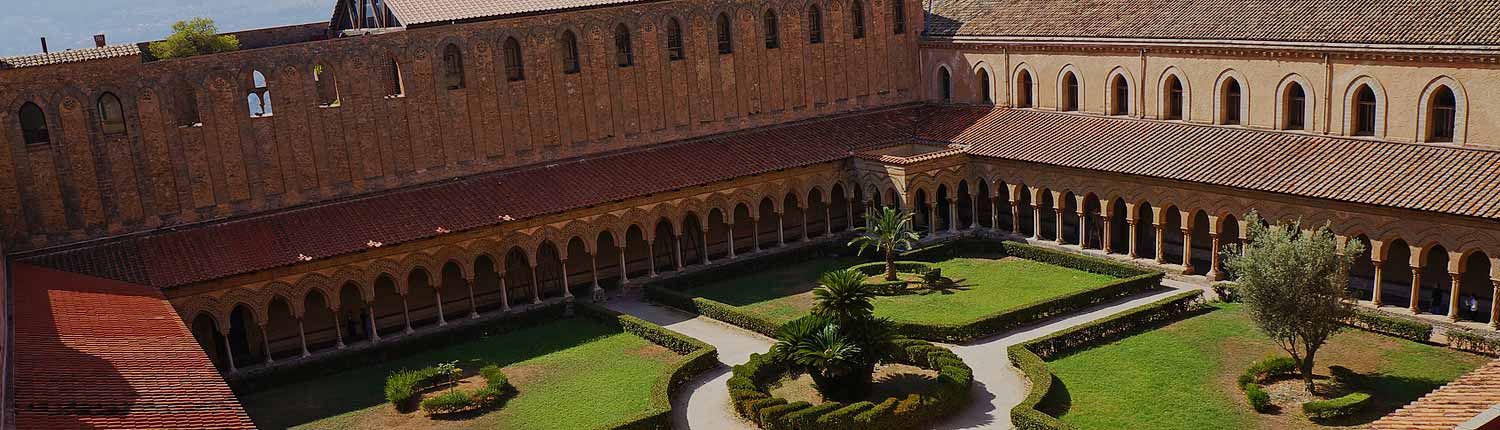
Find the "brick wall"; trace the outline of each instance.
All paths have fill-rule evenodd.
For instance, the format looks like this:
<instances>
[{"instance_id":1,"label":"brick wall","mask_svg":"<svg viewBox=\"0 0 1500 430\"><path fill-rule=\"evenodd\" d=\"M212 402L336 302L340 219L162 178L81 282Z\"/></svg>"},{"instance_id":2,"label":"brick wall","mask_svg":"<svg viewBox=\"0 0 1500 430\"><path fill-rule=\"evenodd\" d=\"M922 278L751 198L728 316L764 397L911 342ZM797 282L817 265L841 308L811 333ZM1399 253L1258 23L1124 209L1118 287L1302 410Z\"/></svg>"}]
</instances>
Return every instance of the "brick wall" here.
<instances>
[{"instance_id":1,"label":"brick wall","mask_svg":"<svg viewBox=\"0 0 1500 430\"><path fill-rule=\"evenodd\" d=\"M906 2L907 32L893 35L887 0L866 3L866 38L852 39L848 2L823 4L824 43L808 44L805 5L775 1L726 4L678 1L605 8L280 45L185 59L145 62L129 58L0 71L0 149L0 208L5 244L16 251L264 211L477 173L915 100L916 49L921 4ZM36 102L47 114L51 141L44 145L24 145L17 115L23 103ZM128 132L105 136L99 124L98 96L108 91L122 99ZM462 49L466 87L450 91L442 82L443 50L451 42ZM246 97L252 90L252 70L267 78L273 115L251 117ZM508 82L501 47L512 36L524 47L525 80ZM320 107L312 70L317 63L336 78L339 107ZM560 35L569 29L578 36L582 72L562 74ZM666 51L666 23L670 16L681 20L687 59L669 62ZM620 23L630 28L635 66L615 66L613 30ZM718 55L713 20L722 11L734 19L734 53ZM780 49L765 49L762 16L768 8L778 13ZM195 97L201 125L180 125L189 94ZM406 92L390 96L392 61L398 64Z\"/></svg>"}]
</instances>

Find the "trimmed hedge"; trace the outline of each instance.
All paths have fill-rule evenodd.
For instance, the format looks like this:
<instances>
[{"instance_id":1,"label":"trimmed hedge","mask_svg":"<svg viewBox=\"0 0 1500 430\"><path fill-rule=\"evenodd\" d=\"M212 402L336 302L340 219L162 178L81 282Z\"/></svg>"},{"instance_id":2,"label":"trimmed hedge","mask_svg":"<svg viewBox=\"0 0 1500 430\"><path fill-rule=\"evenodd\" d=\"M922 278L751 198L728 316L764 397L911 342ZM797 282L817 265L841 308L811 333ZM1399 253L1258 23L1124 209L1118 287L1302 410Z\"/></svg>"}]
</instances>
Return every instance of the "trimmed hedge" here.
<instances>
[{"instance_id":1,"label":"trimmed hedge","mask_svg":"<svg viewBox=\"0 0 1500 430\"><path fill-rule=\"evenodd\" d=\"M1428 342L1433 331L1433 325L1428 323L1390 316L1377 311L1372 311L1357 309L1352 319L1346 323L1351 326L1373 332L1420 342Z\"/></svg>"},{"instance_id":2,"label":"trimmed hedge","mask_svg":"<svg viewBox=\"0 0 1500 430\"><path fill-rule=\"evenodd\" d=\"M672 366L670 370L658 378L652 388L650 404L647 410L634 416L617 421L601 428L615 430L667 430L671 428L672 396L681 384L692 379L703 372L719 365L716 348L699 340L668 330L658 325L590 303L580 303L575 307L579 314L619 328L624 331L683 355Z\"/></svg>"},{"instance_id":3,"label":"trimmed hedge","mask_svg":"<svg viewBox=\"0 0 1500 430\"><path fill-rule=\"evenodd\" d=\"M1046 365L1045 359L1055 358L1090 347L1120 339L1140 331L1180 319L1201 309L1202 290L1193 290L1184 292L1102 319L1020 344L1013 345L1007 349L1008 360L1026 376L1031 387L1026 398L1010 410L1012 423L1019 430L1071 430L1077 428L1038 410L1037 406L1050 391L1054 377Z\"/></svg>"},{"instance_id":4,"label":"trimmed hedge","mask_svg":"<svg viewBox=\"0 0 1500 430\"><path fill-rule=\"evenodd\" d=\"M779 323L753 313L743 311L736 307L716 301L699 297L695 297L660 285L646 285L645 290L645 296L649 300L668 305L686 311L701 315L771 337L775 336L776 330L780 327Z\"/></svg>"},{"instance_id":5,"label":"trimmed hedge","mask_svg":"<svg viewBox=\"0 0 1500 430\"><path fill-rule=\"evenodd\" d=\"M1455 329L1450 329L1445 333L1449 341L1448 346L1455 350L1472 352L1492 356L1500 355L1500 340L1494 337L1490 337L1474 331L1465 329L1461 330Z\"/></svg>"},{"instance_id":6,"label":"trimmed hedge","mask_svg":"<svg viewBox=\"0 0 1500 430\"><path fill-rule=\"evenodd\" d=\"M1362 392L1356 392L1338 398L1321 401L1306 402L1302 404L1303 414L1310 418L1322 420L1343 417L1358 413L1371 403L1373 398L1370 394Z\"/></svg>"},{"instance_id":7,"label":"trimmed hedge","mask_svg":"<svg viewBox=\"0 0 1500 430\"><path fill-rule=\"evenodd\" d=\"M767 430L800 430L813 428L831 430L867 430L916 427L966 407L971 400L972 370L952 351L921 340L899 339L890 361L938 371L936 389L923 395L912 394L902 398L888 398L879 403L861 402L846 404L831 402L814 406L804 402L789 403L784 399L772 396L766 387L787 375L792 367L788 360L770 353L752 355L746 363L735 366L727 383L733 408L737 413Z\"/></svg>"},{"instance_id":8,"label":"trimmed hedge","mask_svg":"<svg viewBox=\"0 0 1500 430\"><path fill-rule=\"evenodd\" d=\"M1159 272L1120 262L1041 247L1017 242L1005 241L1003 247L1005 254L1016 257L1118 278L1130 278Z\"/></svg>"},{"instance_id":9,"label":"trimmed hedge","mask_svg":"<svg viewBox=\"0 0 1500 430\"><path fill-rule=\"evenodd\" d=\"M1263 389L1261 385L1252 383L1244 386L1249 405L1257 412L1266 412L1271 409L1270 395Z\"/></svg>"}]
</instances>

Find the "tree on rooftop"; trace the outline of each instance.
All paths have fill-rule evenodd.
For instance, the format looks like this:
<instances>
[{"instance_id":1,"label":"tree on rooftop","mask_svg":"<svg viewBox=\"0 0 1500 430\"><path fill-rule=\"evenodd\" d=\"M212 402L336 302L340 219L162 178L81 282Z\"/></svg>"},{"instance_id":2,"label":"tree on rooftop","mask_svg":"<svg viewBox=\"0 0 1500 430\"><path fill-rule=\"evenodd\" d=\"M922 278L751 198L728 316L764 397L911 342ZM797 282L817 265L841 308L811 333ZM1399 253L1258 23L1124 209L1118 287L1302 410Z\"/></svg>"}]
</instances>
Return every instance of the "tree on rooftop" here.
<instances>
[{"instance_id":1,"label":"tree on rooftop","mask_svg":"<svg viewBox=\"0 0 1500 430\"><path fill-rule=\"evenodd\" d=\"M213 20L206 18L194 18L189 20L176 22L172 27L173 33L163 40L156 42L151 42L148 47L152 55L158 59L184 58L199 55L239 50L239 41L234 35L219 35Z\"/></svg>"},{"instance_id":2,"label":"tree on rooftop","mask_svg":"<svg viewBox=\"0 0 1500 430\"><path fill-rule=\"evenodd\" d=\"M869 212L865 214L866 226L854 229L861 234L850 242L850 246L858 245L858 251L861 255L866 248L873 247L877 250L885 252L885 281L897 281L895 261L896 252L910 249L920 237L912 228L912 212L902 212L890 207L885 207L879 212Z\"/></svg>"},{"instance_id":3,"label":"tree on rooftop","mask_svg":"<svg viewBox=\"0 0 1500 430\"><path fill-rule=\"evenodd\" d=\"M1237 246L1228 246L1223 251L1227 266L1238 275L1239 293L1256 325L1296 361L1308 392L1315 392L1313 381L1314 358L1320 347L1343 326L1343 322L1352 316L1354 303L1347 295L1348 275L1354 256L1363 252L1362 244L1353 241L1341 254L1331 232L1326 227L1302 232L1300 222L1278 223L1273 226L1263 225L1258 213L1252 212L1246 216L1247 240L1241 255Z\"/></svg>"}]
</instances>

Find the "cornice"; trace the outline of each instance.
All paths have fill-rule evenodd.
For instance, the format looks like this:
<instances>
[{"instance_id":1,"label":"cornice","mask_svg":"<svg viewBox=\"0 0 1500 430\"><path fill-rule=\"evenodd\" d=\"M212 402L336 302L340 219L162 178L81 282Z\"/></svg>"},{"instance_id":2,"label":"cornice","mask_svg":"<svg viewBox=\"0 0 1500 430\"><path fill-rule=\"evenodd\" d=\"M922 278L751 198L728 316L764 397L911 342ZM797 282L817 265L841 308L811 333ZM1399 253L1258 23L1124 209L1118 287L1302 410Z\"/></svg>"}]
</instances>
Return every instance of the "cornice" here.
<instances>
[{"instance_id":1,"label":"cornice","mask_svg":"<svg viewBox=\"0 0 1500 430\"><path fill-rule=\"evenodd\" d=\"M1327 56L1340 61L1373 61L1427 63L1500 65L1500 47L1474 47L1427 45L1369 45L1324 43L1320 44L1246 41L1205 41L1183 40L989 37L933 38L923 38L920 46L931 49L948 49L983 52L1039 52L1137 55L1143 50L1150 54L1161 55L1239 57L1253 57L1284 60L1320 60Z\"/></svg>"}]
</instances>

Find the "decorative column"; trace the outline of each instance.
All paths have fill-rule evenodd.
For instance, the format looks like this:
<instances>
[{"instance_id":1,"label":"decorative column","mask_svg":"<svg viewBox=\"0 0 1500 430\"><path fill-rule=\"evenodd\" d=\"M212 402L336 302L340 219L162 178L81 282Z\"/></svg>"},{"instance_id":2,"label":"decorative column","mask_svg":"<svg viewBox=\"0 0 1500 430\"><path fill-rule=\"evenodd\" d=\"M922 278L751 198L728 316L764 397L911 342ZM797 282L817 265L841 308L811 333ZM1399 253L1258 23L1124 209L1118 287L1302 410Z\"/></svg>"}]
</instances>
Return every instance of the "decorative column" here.
<instances>
[{"instance_id":1,"label":"decorative column","mask_svg":"<svg viewBox=\"0 0 1500 430\"><path fill-rule=\"evenodd\" d=\"M532 304L537 304L541 303L539 291L539 281L537 266L532 264L530 268L531 278L531 292Z\"/></svg>"},{"instance_id":2,"label":"decorative column","mask_svg":"<svg viewBox=\"0 0 1500 430\"><path fill-rule=\"evenodd\" d=\"M728 228L727 231L727 245L728 251L727 255L729 259L733 259L736 257L736 253L734 243L734 227L735 223L731 221L727 223Z\"/></svg>"},{"instance_id":3,"label":"decorative column","mask_svg":"<svg viewBox=\"0 0 1500 430\"><path fill-rule=\"evenodd\" d=\"M831 223L831 205L825 205L824 236L828 236L832 234Z\"/></svg>"},{"instance_id":4,"label":"decorative column","mask_svg":"<svg viewBox=\"0 0 1500 430\"><path fill-rule=\"evenodd\" d=\"M957 205L956 200L950 200L949 204L948 229L949 233L955 233L958 231L957 224L958 220L957 211Z\"/></svg>"},{"instance_id":5,"label":"decorative column","mask_svg":"<svg viewBox=\"0 0 1500 430\"><path fill-rule=\"evenodd\" d=\"M1422 269L1419 265L1411 267L1412 271L1411 292L1409 303L1409 310L1414 314L1420 313L1419 302L1420 282Z\"/></svg>"},{"instance_id":6,"label":"decorative column","mask_svg":"<svg viewBox=\"0 0 1500 430\"><path fill-rule=\"evenodd\" d=\"M853 227L855 223L854 215L854 207L857 203L856 199L850 198L848 203L846 206L846 225L845 230L849 229ZM863 206L862 202L857 202L862 206Z\"/></svg>"},{"instance_id":7,"label":"decorative column","mask_svg":"<svg viewBox=\"0 0 1500 430\"><path fill-rule=\"evenodd\" d=\"M805 213L811 208L805 208L800 211L801 221L802 221L800 229L800 240L805 242L808 238L807 214Z\"/></svg>"},{"instance_id":8,"label":"decorative column","mask_svg":"<svg viewBox=\"0 0 1500 430\"><path fill-rule=\"evenodd\" d=\"M988 204L991 206L992 223L991 225L993 230L999 230L1000 228L998 223L999 217L999 212L998 203L999 201L998 194L992 197L992 203Z\"/></svg>"},{"instance_id":9,"label":"decorative column","mask_svg":"<svg viewBox=\"0 0 1500 430\"><path fill-rule=\"evenodd\" d=\"M1459 299L1461 284L1461 279L1462 273L1450 273L1451 286L1450 284L1449 308L1448 317L1450 321L1457 322L1459 319Z\"/></svg>"},{"instance_id":10,"label":"decorative column","mask_svg":"<svg viewBox=\"0 0 1500 430\"><path fill-rule=\"evenodd\" d=\"M1065 243L1064 236L1064 214L1063 208L1054 207L1055 219L1055 227L1056 233L1054 237L1056 242L1060 244Z\"/></svg>"},{"instance_id":11,"label":"decorative column","mask_svg":"<svg viewBox=\"0 0 1500 430\"><path fill-rule=\"evenodd\" d=\"M785 245L784 236L784 212L776 213L777 229L777 246L780 247Z\"/></svg>"},{"instance_id":12,"label":"decorative column","mask_svg":"<svg viewBox=\"0 0 1500 430\"><path fill-rule=\"evenodd\" d=\"M1020 207L1017 203L1013 201L1009 201L1010 208L1012 215L1012 232L1019 235L1021 233L1020 226L1020 221L1019 215L1020 211Z\"/></svg>"},{"instance_id":13,"label":"decorative column","mask_svg":"<svg viewBox=\"0 0 1500 430\"><path fill-rule=\"evenodd\" d=\"M265 355L265 364L269 365L275 362L272 356L267 331L264 324L260 324L259 326L262 333L263 347L263 351Z\"/></svg>"},{"instance_id":14,"label":"decorative column","mask_svg":"<svg viewBox=\"0 0 1500 430\"><path fill-rule=\"evenodd\" d=\"M649 277L654 278L658 276L654 260L655 251L654 246L654 239L648 242L648 258L649 272L648 270Z\"/></svg>"},{"instance_id":15,"label":"decorative column","mask_svg":"<svg viewBox=\"0 0 1500 430\"><path fill-rule=\"evenodd\" d=\"M1111 253L1112 249L1111 237L1112 227L1112 220L1113 216L1107 213L1101 213L1102 224L1100 249L1107 254Z\"/></svg>"},{"instance_id":16,"label":"decorative column","mask_svg":"<svg viewBox=\"0 0 1500 430\"><path fill-rule=\"evenodd\" d=\"M975 194L971 194L971 224L966 227L966 229L974 229L978 228L980 224L978 216L979 215L978 206L980 198Z\"/></svg>"},{"instance_id":17,"label":"decorative column","mask_svg":"<svg viewBox=\"0 0 1500 430\"><path fill-rule=\"evenodd\" d=\"M334 330L336 337L336 349L343 350L346 346L342 339L342 332L343 326L341 323L339 313L337 310L329 309L333 311L334 321Z\"/></svg>"},{"instance_id":18,"label":"decorative column","mask_svg":"<svg viewBox=\"0 0 1500 430\"><path fill-rule=\"evenodd\" d=\"M1078 244L1081 249L1087 249L1087 242L1088 220L1087 213L1082 209L1083 205L1079 205L1080 208L1077 214L1079 220L1078 225Z\"/></svg>"},{"instance_id":19,"label":"decorative column","mask_svg":"<svg viewBox=\"0 0 1500 430\"><path fill-rule=\"evenodd\" d=\"M471 306L471 311L469 315L469 319L478 319L479 315L477 312L477 303L473 292L475 281L475 279L463 279L467 287Z\"/></svg>"},{"instance_id":20,"label":"decorative column","mask_svg":"<svg viewBox=\"0 0 1500 430\"><path fill-rule=\"evenodd\" d=\"M1155 261L1159 264L1165 264L1164 241L1164 226L1153 221L1155 232Z\"/></svg>"},{"instance_id":21,"label":"decorative column","mask_svg":"<svg viewBox=\"0 0 1500 430\"><path fill-rule=\"evenodd\" d=\"M939 231L936 225L936 213L935 209L936 205L936 201L934 204L928 206L927 211L927 220L930 234L937 234Z\"/></svg>"},{"instance_id":22,"label":"decorative column","mask_svg":"<svg viewBox=\"0 0 1500 430\"><path fill-rule=\"evenodd\" d=\"M1210 259L1211 265L1209 274L1209 278L1216 281L1223 279L1224 275L1221 269L1221 259L1219 251L1221 247L1220 237L1218 233L1211 232L1210 235L1212 244Z\"/></svg>"},{"instance_id":23,"label":"decorative column","mask_svg":"<svg viewBox=\"0 0 1500 430\"><path fill-rule=\"evenodd\" d=\"M1500 318L1497 318L1497 314L1500 314L1500 279L1492 279L1492 302L1490 316L1490 327L1500 329Z\"/></svg>"},{"instance_id":24,"label":"decorative column","mask_svg":"<svg viewBox=\"0 0 1500 430\"><path fill-rule=\"evenodd\" d=\"M378 321L374 309L373 302L371 302L367 309L369 324L371 343L377 343L381 340L379 333Z\"/></svg>"},{"instance_id":25,"label":"decorative column","mask_svg":"<svg viewBox=\"0 0 1500 430\"><path fill-rule=\"evenodd\" d=\"M501 311L503 312L507 312L511 309L508 298L508 289L506 285L506 279L507 277L506 272L498 272L498 280L502 306Z\"/></svg>"},{"instance_id":26,"label":"decorative column","mask_svg":"<svg viewBox=\"0 0 1500 430\"><path fill-rule=\"evenodd\" d=\"M439 326L445 326L446 322L443 310L442 308L443 300L440 289L433 286L434 294L435 294L437 311L439 322Z\"/></svg>"},{"instance_id":27,"label":"decorative column","mask_svg":"<svg viewBox=\"0 0 1500 430\"><path fill-rule=\"evenodd\" d=\"M310 352L308 349L306 340L305 335L305 330L303 320L302 318L298 318L299 339L301 344L301 356L306 357L310 356Z\"/></svg>"},{"instance_id":28,"label":"decorative column","mask_svg":"<svg viewBox=\"0 0 1500 430\"><path fill-rule=\"evenodd\" d=\"M1041 230L1041 205L1037 204L1034 202L1029 204L1031 206L1033 213L1033 234L1032 239L1037 240L1041 240L1040 234Z\"/></svg>"},{"instance_id":29,"label":"decorative column","mask_svg":"<svg viewBox=\"0 0 1500 430\"><path fill-rule=\"evenodd\" d=\"M565 257L560 258L560 264L562 280L563 298L570 298L574 297L571 291L571 286L569 276L569 272L566 263L568 259Z\"/></svg>"},{"instance_id":30,"label":"decorative column","mask_svg":"<svg viewBox=\"0 0 1500 430\"><path fill-rule=\"evenodd\" d=\"M680 272L683 270L683 257L681 245L682 238L680 235L674 238L675 264L675 271Z\"/></svg>"},{"instance_id":31,"label":"decorative column","mask_svg":"<svg viewBox=\"0 0 1500 430\"><path fill-rule=\"evenodd\" d=\"M220 332L223 339L224 351L225 352L229 367L229 372L232 373L237 371L229 338L226 332Z\"/></svg>"},{"instance_id":32,"label":"decorative column","mask_svg":"<svg viewBox=\"0 0 1500 430\"><path fill-rule=\"evenodd\" d=\"M1183 235L1183 243L1182 264L1184 268L1183 274L1188 275L1192 275L1196 274L1192 264L1192 253L1193 249L1192 244L1192 230L1185 228L1181 230Z\"/></svg>"},{"instance_id":33,"label":"decorative column","mask_svg":"<svg viewBox=\"0 0 1500 430\"><path fill-rule=\"evenodd\" d=\"M409 307L407 301L407 297L404 293L401 297L402 297L403 310L404 323L404 327L403 332L409 334L414 332L411 323L409 315Z\"/></svg>"},{"instance_id":34,"label":"decorative column","mask_svg":"<svg viewBox=\"0 0 1500 430\"><path fill-rule=\"evenodd\" d=\"M754 217L756 218L752 218L752 239L753 245L752 252L760 252L761 248L759 238L759 228L758 217Z\"/></svg>"},{"instance_id":35,"label":"decorative column","mask_svg":"<svg viewBox=\"0 0 1500 430\"><path fill-rule=\"evenodd\" d=\"M1382 295L1383 273L1382 267L1383 261L1372 258L1371 262L1374 268L1372 291L1372 302L1373 306L1378 307L1382 306ZM1374 253L1372 257L1376 256Z\"/></svg>"},{"instance_id":36,"label":"decorative column","mask_svg":"<svg viewBox=\"0 0 1500 430\"><path fill-rule=\"evenodd\" d=\"M591 269L591 282L590 293L592 298L598 299L601 288L598 282L597 257L593 253L589 253L589 258Z\"/></svg>"},{"instance_id":37,"label":"decorative column","mask_svg":"<svg viewBox=\"0 0 1500 430\"><path fill-rule=\"evenodd\" d=\"M702 260L704 265L710 265L711 263L710 256L708 228L704 227L701 231L702 231Z\"/></svg>"},{"instance_id":38,"label":"decorative column","mask_svg":"<svg viewBox=\"0 0 1500 430\"><path fill-rule=\"evenodd\" d=\"M621 282L622 287L629 282L626 255L626 248L622 246L623 247L619 247L619 262Z\"/></svg>"},{"instance_id":39,"label":"decorative column","mask_svg":"<svg viewBox=\"0 0 1500 430\"><path fill-rule=\"evenodd\" d=\"M1137 258L1137 235L1138 237L1136 226L1138 221L1131 218L1127 218L1128 232L1128 256L1131 258Z\"/></svg>"}]
</instances>

